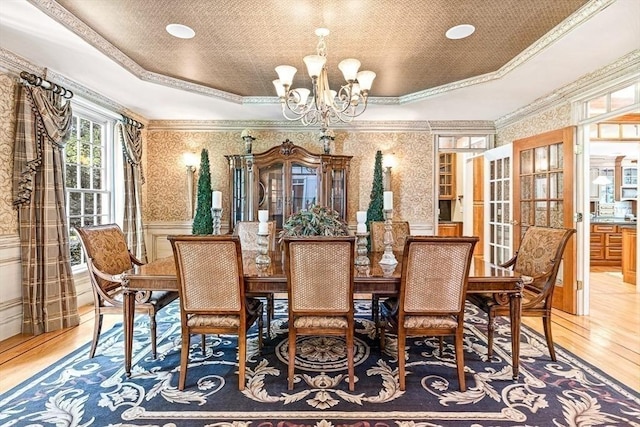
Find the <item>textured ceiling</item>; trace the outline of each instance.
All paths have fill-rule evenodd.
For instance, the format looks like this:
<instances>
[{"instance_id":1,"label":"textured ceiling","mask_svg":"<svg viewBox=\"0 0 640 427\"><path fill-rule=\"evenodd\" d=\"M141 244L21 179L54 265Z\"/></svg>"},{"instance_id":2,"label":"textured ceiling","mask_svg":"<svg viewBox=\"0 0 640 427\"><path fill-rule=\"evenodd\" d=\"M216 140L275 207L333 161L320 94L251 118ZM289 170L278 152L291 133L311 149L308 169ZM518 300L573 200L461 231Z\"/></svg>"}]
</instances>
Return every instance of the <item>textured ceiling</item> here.
<instances>
[{"instance_id":1,"label":"textured ceiling","mask_svg":"<svg viewBox=\"0 0 640 427\"><path fill-rule=\"evenodd\" d=\"M58 0L56 1L145 70L241 96L276 96L271 80L277 78L274 68L282 63L298 68L293 87L309 85L302 57L314 53L317 42L314 29L326 26L331 32L327 39L329 79L334 88L343 81L336 64L344 58L354 57L362 61L362 68L377 72L371 95L377 97L398 97L498 70L585 4L587 0L418 0L414 1L350 0L276 0L266 1L224 0ZM462 23L475 25L476 31L470 38L450 41L443 35L448 28ZM195 30L196 36L189 40L176 39L165 32L165 26L172 23L188 25Z\"/></svg>"}]
</instances>

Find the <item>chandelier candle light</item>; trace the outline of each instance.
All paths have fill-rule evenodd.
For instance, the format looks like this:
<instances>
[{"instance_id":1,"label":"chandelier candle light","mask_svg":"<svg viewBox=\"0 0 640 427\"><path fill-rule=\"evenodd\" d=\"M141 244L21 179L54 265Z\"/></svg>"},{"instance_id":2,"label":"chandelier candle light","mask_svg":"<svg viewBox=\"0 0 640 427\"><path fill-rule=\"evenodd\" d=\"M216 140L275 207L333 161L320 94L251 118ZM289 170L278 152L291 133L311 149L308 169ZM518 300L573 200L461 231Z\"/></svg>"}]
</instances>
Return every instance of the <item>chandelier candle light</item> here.
<instances>
[{"instance_id":1,"label":"chandelier candle light","mask_svg":"<svg viewBox=\"0 0 640 427\"><path fill-rule=\"evenodd\" d=\"M222 191L212 191L212 207L213 231L213 235L220 235L220 231L222 210Z\"/></svg>"},{"instance_id":2,"label":"chandelier candle light","mask_svg":"<svg viewBox=\"0 0 640 427\"><path fill-rule=\"evenodd\" d=\"M253 135L253 133L251 129L246 129L242 131L241 136L245 143L245 153L247 154L251 154L252 152L252 142L256 139Z\"/></svg>"},{"instance_id":3,"label":"chandelier candle light","mask_svg":"<svg viewBox=\"0 0 640 427\"><path fill-rule=\"evenodd\" d=\"M372 71L358 71L361 64L356 58L345 59L338 64L338 68L342 71L346 84L342 85L338 91L330 89L326 65L327 57L325 38L330 32L325 28L319 28L314 32L320 39L317 46L315 55L308 55L303 58L312 81L312 95L310 90L306 88L291 89L294 76L297 71L295 67L287 65L281 65L275 68L279 78L273 82L278 96L280 100L284 117L289 120L300 120L305 126L312 125L320 125L322 133L328 130L329 125L341 122L347 123L363 113L367 107L368 95L376 74Z\"/></svg>"}]
</instances>

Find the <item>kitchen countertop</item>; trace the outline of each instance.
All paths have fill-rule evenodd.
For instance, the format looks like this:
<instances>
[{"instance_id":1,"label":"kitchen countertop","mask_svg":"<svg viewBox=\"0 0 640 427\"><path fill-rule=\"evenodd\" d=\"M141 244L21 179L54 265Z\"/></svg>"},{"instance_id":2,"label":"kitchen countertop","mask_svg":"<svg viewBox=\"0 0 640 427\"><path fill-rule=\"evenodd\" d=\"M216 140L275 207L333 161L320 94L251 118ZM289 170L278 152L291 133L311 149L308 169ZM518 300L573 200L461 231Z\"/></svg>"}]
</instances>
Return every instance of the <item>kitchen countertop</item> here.
<instances>
[{"instance_id":1,"label":"kitchen countertop","mask_svg":"<svg viewBox=\"0 0 640 427\"><path fill-rule=\"evenodd\" d=\"M624 218L617 218L613 217L607 218L596 218L591 218L591 224L603 224L610 225L631 226L636 226L636 221L625 220Z\"/></svg>"}]
</instances>

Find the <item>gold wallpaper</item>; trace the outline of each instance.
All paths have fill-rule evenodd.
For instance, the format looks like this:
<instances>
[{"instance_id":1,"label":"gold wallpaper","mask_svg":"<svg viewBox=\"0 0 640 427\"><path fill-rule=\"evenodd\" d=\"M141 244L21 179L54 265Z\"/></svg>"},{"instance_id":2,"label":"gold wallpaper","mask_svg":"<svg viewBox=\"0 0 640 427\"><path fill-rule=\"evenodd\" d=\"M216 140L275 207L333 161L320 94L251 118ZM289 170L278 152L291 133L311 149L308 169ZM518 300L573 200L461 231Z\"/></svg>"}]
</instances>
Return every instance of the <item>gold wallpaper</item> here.
<instances>
[{"instance_id":1,"label":"gold wallpaper","mask_svg":"<svg viewBox=\"0 0 640 427\"><path fill-rule=\"evenodd\" d=\"M17 233L18 227L17 211L13 209L12 202L13 149L14 145L15 121L15 105L16 79L4 73L0 73L0 235L5 234L13 234Z\"/></svg>"},{"instance_id":2,"label":"gold wallpaper","mask_svg":"<svg viewBox=\"0 0 640 427\"><path fill-rule=\"evenodd\" d=\"M571 106L569 102L563 104L534 115L529 116L513 124L497 129L496 140L496 146L501 146L512 142L515 140L540 134L557 129L560 129L571 125Z\"/></svg>"},{"instance_id":3,"label":"gold wallpaper","mask_svg":"<svg viewBox=\"0 0 640 427\"><path fill-rule=\"evenodd\" d=\"M432 222L434 214L433 191L433 138L429 132L357 132L337 131L331 153L353 156L350 173L348 209L350 223L355 222L355 211L368 209L376 151L381 150L383 154L391 153L395 156L397 165L392 171L392 189L394 193L394 219L420 223ZM150 129L147 133L147 165L146 169L147 185L146 221L189 221L189 210L186 193L187 185L187 173L182 158L184 152L191 151L199 155L203 148L208 148L211 171L212 189L223 191L223 206L228 206L228 170L224 154L238 154L243 152L243 143L239 131L201 131L157 130ZM315 131L266 131L254 131L253 153L260 153L288 139L312 152L320 153L322 149ZM223 213L223 225L228 221L228 208ZM194 184L194 193L198 190Z\"/></svg>"}]
</instances>

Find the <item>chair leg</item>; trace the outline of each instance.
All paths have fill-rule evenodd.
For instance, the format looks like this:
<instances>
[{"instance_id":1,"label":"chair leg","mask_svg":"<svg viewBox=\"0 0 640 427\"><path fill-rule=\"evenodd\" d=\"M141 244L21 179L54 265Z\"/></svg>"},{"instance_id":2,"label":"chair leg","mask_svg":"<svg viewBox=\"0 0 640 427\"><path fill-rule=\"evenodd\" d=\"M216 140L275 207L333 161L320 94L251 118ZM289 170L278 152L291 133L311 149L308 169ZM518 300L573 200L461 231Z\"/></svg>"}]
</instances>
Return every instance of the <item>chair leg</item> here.
<instances>
[{"instance_id":1,"label":"chair leg","mask_svg":"<svg viewBox=\"0 0 640 427\"><path fill-rule=\"evenodd\" d=\"M246 335L246 331L242 330L244 331L239 331L238 340L238 345L239 377L239 387L238 387L240 391L244 390L245 386L245 381L246 359L246 343L247 339Z\"/></svg>"},{"instance_id":2,"label":"chair leg","mask_svg":"<svg viewBox=\"0 0 640 427\"><path fill-rule=\"evenodd\" d=\"M545 335L550 356L552 361L556 361L556 356L554 347L553 342L551 324L551 319L550 315L543 316L543 326Z\"/></svg>"},{"instance_id":3,"label":"chair leg","mask_svg":"<svg viewBox=\"0 0 640 427\"><path fill-rule=\"evenodd\" d=\"M274 295L272 294L268 294L267 297L267 312L266 321L267 319L266 325L267 333L268 337L270 335L271 327L271 319L273 319L275 315L274 316L275 311L274 302Z\"/></svg>"},{"instance_id":4,"label":"chair leg","mask_svg":"<svg viewBox=\"0 0 640 427\"><path fill-rule=\"evenodd\" d=\"M201 348L203 356L207 355L206 354L206 336L207 335L203 334L201 336Z\"/></svg>"},{"instance_id":5,"label":"chair leg","mask_svg":"<svg viewBox=\"0 0 640 427\"><path fill-rule=\"evenodd\" d=\"M439 336L439 353L441 357L443 354L443 336Z\"/></svg>"},{"instance_id":6,"label":"chair leg","mask_svg":"<svg viewBox=\"0 0 640 427\"><path fill-rule=\"evenodd\" d=\"M374 324L377 324L379 319L379 296L374 293L371 298L372 303L371 304L372 317L371 317L374 322Z\"/></svg>"},{"instance_id":7,"label":"chair leg","mask_svg":"<svg viewBox=\"0 0 640 427\"><path fill-rule=\"evenodd\" d=\"M354 391L354 327L352 326L347 330L346 337L347 354L348 366L349 388L350 391Z\"/></svg>"},{"instance_id":8,"label":"chair leg","mask_svg":"<svg viewBox=\"0 0 640 427\"><path fill-rule=\"evenodd\" d=\"M157 326L155 317L155 313L151 314L150 315L150 326L151 340L152 352L152 356L154 360L157 358L156 335L156 326Z\"/></svg>"},{"instance_id":9,"label":"chair leg","mask_svg":"<svg viewBox=\"0 0 640 427\"><path fill-rule=\"evenodd\" d=\"M465 374L464 356L463 343L463 334L459 331L455 336L455 348L456 358L457 372L459 384L460 391L466 391Z\"/></svg>"},{"instance_id":10,"label":"chair leg","mask_svg":"<svg viewBox=\"0 0 640 427\"><path fill-rule=\"evenodd\" d=\"M184 390L186 378L188 363L190 343L190 333L187 329L182 331L181 356L179 382L178 390Z\"/></svg>"},{"instance_id":11,"label":"chair leg","mask_svg":"<svg viewBox=\"0 0 640 427\"><path fill-rule=\"evenodd\" d=\"M261 352L263 344L263 325L262 312L261 314L258 318L258 327L259 331L258 338L258 354L261 354ZM268 312L267 315L267 323L269 323L268 316Z\"/></svg>"},{"instance_id":12,"label":"chair leg","mask_svg":"<svg viewBox=\"0 0 640 427\"><path fill-rule=\"evenodd\" d=\"M397 335L398 357L398 364L399 386L400 390L405 391L405 356L406 332L399 326Z\"/></svg>"},{"instance_id":13,"label":"chair leg","mask_svg":"<svg viewBox=\"0 0 640 427\"><path fill-rule=\"evenodd\" d=\"M289 339L288 346L288 353L289 358L288 365L288 389L291 390L293 389L294 379L295 353L296 355L296 334L291 321L289 325L289 329L288 338Z\"/></svg>"},{"instance_id":14,"label":"chair leg","mask_svg":"<svg viewBox=\"0 0 640 427\"><path fill-rule=\"evenodd\" d=\"M495 325L494 322L494 317L491 311L489 311L488 316L488 328L487 332L488 338L488 345L487 354L488 358L491 358L493 353L493 338Z\"/></svg>"},{"instance_id":15,"label":"chair leg","mask_svg":"<svg viewBox=\"0 0 640 427\"><path fill-rule=\"evenodd\" d=\"M94 317L94 330L91 348L89 354L89 358L94 358L100 334L102 325L103 315L96 310Z\"/></svg>"}]
</instances>

